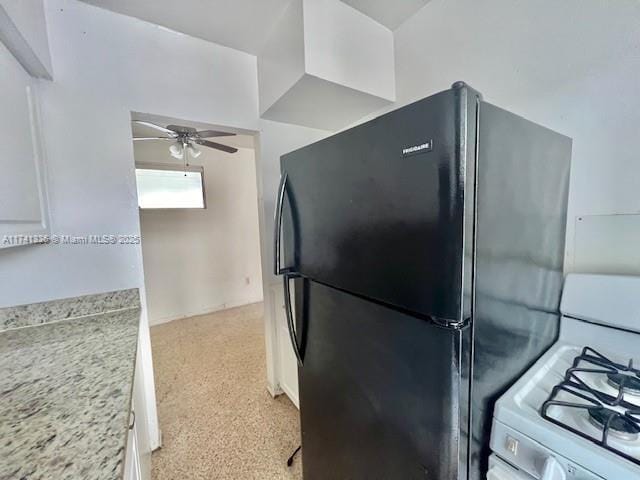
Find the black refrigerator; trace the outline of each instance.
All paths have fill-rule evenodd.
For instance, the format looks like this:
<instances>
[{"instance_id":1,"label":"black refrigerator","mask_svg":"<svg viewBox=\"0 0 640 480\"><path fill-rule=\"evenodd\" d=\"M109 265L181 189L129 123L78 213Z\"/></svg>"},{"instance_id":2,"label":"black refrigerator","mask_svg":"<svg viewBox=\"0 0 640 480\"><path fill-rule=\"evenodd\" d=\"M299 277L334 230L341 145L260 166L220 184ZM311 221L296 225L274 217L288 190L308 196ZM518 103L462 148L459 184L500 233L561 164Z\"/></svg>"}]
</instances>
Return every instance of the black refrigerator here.
<instances>
[{"instance_id":1,"label":"black refrigerator","mask_svg":"<svg viewBox=\"0 0 640 480\"><path fill-rule=\"evenodd\" d=\"M485 102L480 94L461 81L448 89L281 157L281 179L276 210L275 272L283 277L290 335L298 363L303 472L305 480L414 479L483 479L487 468L492 410L496 399L552 344L558 334L571 144L571 139Z\"/></svg>"}]
</instances>

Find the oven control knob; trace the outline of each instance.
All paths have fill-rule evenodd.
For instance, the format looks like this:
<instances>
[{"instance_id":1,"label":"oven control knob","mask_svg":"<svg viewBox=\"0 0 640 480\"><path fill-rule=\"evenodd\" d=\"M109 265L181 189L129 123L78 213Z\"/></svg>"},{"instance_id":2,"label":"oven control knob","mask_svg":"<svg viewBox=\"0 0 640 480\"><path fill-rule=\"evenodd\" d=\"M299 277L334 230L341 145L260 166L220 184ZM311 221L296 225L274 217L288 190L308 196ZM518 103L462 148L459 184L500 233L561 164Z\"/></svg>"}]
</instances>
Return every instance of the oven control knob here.
<instances>
[{"instance_id":1,"label":"oven control knob","mask_svg":"<svg viewBox=\"0 0 640 480\"><path fill-rule=\"evenodd\" d=\"M542 469L542 473L541 480L566 480L567 476L561 464L553 457L548 457L545 461Z\"/></svg>"}]
</instances>

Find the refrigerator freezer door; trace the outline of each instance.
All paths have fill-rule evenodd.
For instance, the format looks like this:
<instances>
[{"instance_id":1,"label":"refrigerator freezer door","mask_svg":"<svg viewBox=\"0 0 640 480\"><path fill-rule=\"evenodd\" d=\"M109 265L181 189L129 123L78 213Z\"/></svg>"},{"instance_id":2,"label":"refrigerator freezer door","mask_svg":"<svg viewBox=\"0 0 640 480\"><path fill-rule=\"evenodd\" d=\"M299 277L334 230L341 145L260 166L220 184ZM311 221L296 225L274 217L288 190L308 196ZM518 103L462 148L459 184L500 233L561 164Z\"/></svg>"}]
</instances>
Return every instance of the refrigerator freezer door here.
<instances>
[{"instance_id":1,"label":"refrigerator freezer door","mask_svg":"<svg viewBox=\"0 0 640 480\"><path fill-rule=\"evenodd\" d=\"M445 329L389 308L308 280L296 280L296 299L298 326L304 365L299 371L303 467L305 480L382 479L417 479L450 480L459 478L460 432L461 413L460 398L464 398L465 375L460 371L461 342L468 329L461 331Z\"/></svg>"},{"instance_id":2,"label":"refrigerator freezer door","mask_svg":"<svg viewBox=\"0 0 640 480\"><path fill-rule=\"evenodd\" d=\"M282 266L313 280L376 300L416 314L459 322L464 318L463 291L470 291L471 235L468 216L472 215L474 161L467 162L468 137L474 138L476 98L465 87L445 91L283 156L281 161L282 171L287 177L283 216L283 237L284 253Z\"/></svg>"}]
</instances>

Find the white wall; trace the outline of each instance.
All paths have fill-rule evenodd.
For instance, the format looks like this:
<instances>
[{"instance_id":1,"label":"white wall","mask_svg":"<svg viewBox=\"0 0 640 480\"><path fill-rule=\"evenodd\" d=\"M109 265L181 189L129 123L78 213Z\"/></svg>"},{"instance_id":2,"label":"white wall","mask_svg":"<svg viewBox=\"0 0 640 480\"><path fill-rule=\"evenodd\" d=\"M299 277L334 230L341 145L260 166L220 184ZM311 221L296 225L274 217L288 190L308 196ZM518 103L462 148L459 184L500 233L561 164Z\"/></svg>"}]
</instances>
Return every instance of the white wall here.
<instances>
[{"instance_id":1,"label":"white wall","mask_svg":"<svg viewBox=\"0 0 640 480\"><path fill-rule=\"evenodd\" d=\"M283 14L279 17L277 24L272 27L258 57L259 105L261 114L265 113L272 105L297 83L305 73L305 48L302 4L302 0L295 0L290 2Z\"/></svg>"},{"instance_id":2,"label":"white wall","mask_svg":"<svg viewBox=\"0 0 640 480\"><path fill-rule=\"evenodd\" d=\"M136 197L130 111L145 112L249 130L261 130L262 151L259 166L266 171L264 189L262 172L258 171L260 198L273 199L280 155L323 134L309 129L258 121L256 57L72 0L46 0L45 5L51 57L55 78L53 82L41 82L42 111L52 232L62 234L140 234ZM40 245L0 250L0 307L125 288L140 287L144 296L142 249L138 246ZM140 339L152 445L157 445L159 439L147 319L144 311ZM268 240L271 235L272 203L260 210L260 222ZM269 366L269 387L278 389L275 368ZM272 346L274 323L268 318L267 339ZM270 245L262 245L263 252L271 252Z\"/></svg>"},{"instance_id":3,"label":"white wall","mask_svg":"<svg viewBox=\"0 0 640 480\"><path fill-rule=\"evenodd\" d=\"M203 166L207 209L140 210L140 219L142 234L142 246L149 321L152 325L175 319L251 303L262 301L262 284L260 258L260 241L258 223L258 200L254 149L242 148L233 155L202 147L201 155L189 164ZM157 163L182 165L168 153L168 144L164 142L135 142L134 147L135 163Z\"/></svg>"},{"instance_id":4,"label":"white wall","mask_svg":"<svg viewBox=\"0 0 640 480\"><path fill-rule=\"evenodd\" d=\"M49 78L53 75L50 52L48 42L44 5L44 0L0 0L0 9L4 9L19 32L19 36L24 40L24 44L14 37L14 46L23 45L28 46L35 57L35 61L30 59L29 67L34 67L37 62L41 68L37 70L37 74ZM24 56L23 61L30 57L30 53L21 48L19 52L13 52Z\"/></svg>"},{"instance_id":5,"label":"white wall","mask_svg":"<svg viewBox=\"0 0 640 480\"><path fill-rule=\"evenodd\" d=\"M260 110L262 118L320 129L336 130L388 104L395 99L393 35L389 29L339 0L292 0L287 9L272 28L258 58L258 67L260 98Z\"/></svg>"},{"instance_id":6,"label":"white wall","mask_svg":"<svg viewBox=\"0 0 640 480\"><path fill-rule=\"evenodd\" d=\"M257 129L257 93L255 57L162 29L146 23L70 0L47 0L47 13L52 59L56 73L55 82L41 82L41 98L53 232L70 234L99 233L137 234L139 230L130 121L130 110L149 112ZM2 273L13 280L5 283L0 295L0 305L17 304L142 285L142 273L139 246L59 246L47 245L1 251Z\"/></svg>"},{"instance_id":7,"label":"white wall","mask_svg":"<svg viewBox=\"0 0 640 480\"><path fill-rule=\"evenodd\" d=\"M303 0L304 36L304 51L305 69L308 74L363 92L388 100L395 100L395 73L392 66L394 60L393 35L390 30L354 8L338 0Z\"/></svg>"},{"instance_id":8,"label":"white wall","mask_svg":"<svg viewBox=\"0 0 640 480\"><path fill-rule=\"evenodd\" d=\"M636 139L640 122L640 98L637 79L640 73L640 3L629 0L610 2L602 0L581 0L522 2L507 0L434 0L395 31L396 76L398 101L393 108L449 87L455 80L464 80L483 94L486 100L570 136L574 139L568 218L566 270L574 270L573 251L575 218L581 215L640 211L640 164Z\"/></svg>"},{"instance_id":9,"label":"white wall","mask_svg":"<svg viewBox=\"0 0 640 480\"><path fill-rule=\"evenodd\" d=\"M45 5L55 81L40 83L52 228L53 233L76 235L91 234L140 234L136 200L130 111L150 112L211 123L257 129L257 89L255 57L176 33L72 0L47 0ZM43 245L8 249L0 252L0 273L3 287L0 292L0 306L34 302L111 290L143 286L141 247L130 245L99 246ZM150 345L145 318L141 331L146 390L149 399L151 443L158 441Z\"/></svg>"},{"instance_id":10,"label":"white wall","mask_svg":"<svg viewBox=\"0 0 640 480\"><path fill-rule=\"evenodd\" d=\"M258 174L259 178L260 218L261 232L263 232L261 246L265 320L266 325L265 334L267 361L267 386L273 395L283 392L281 384L297 383L297 378L289 378L297 375L296 362L290 343L283 340L283 329L287 328L282 316L278 314L276 309L282 309L283 292L280 278L273 275L273 240L275 201L280 177L280 156L286 153L319 140L329 135L327 131L295 126L266 120L261 120L260 125L260 140L258 152L259 163ZM290 395L295 402L296 394Z\"/></svg>"}]
</instances>

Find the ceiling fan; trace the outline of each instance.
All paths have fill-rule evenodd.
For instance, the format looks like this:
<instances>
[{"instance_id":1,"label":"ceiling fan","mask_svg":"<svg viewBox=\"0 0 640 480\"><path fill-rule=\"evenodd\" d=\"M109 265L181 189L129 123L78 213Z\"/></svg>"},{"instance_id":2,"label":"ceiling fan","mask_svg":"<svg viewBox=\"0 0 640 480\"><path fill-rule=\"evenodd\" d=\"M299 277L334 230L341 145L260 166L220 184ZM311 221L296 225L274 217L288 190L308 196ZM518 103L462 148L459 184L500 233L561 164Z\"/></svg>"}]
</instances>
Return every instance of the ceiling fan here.
<instances>
[{"instance_id":1,"label":"ceiling fan","mask_svg":"<svg viewBox=\"0 0 640 480\"><path fill-rule=\"evenodd\" d=\"M170 125L163 127L149 122L137 120L133 120L133 123L151 128L164 134L167 136L149 137L134 137L133 141L162 140L167 140L173 142L169 147L170 154L175 158L186 160L187 155L193 158L200 156L201 152L194 144L203 146L229 153L236 153L239 149L208 140L205 138L231 136L236 135L233 133L211 130L206 130L198 131L194 128L185 126L175 125Z\"/></svg>"}]
</instances>

